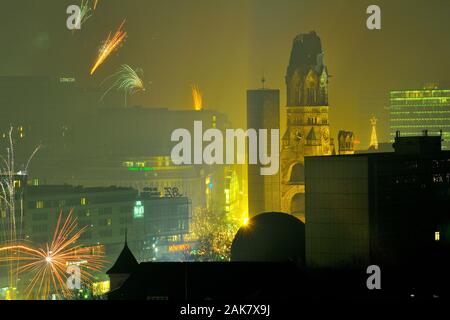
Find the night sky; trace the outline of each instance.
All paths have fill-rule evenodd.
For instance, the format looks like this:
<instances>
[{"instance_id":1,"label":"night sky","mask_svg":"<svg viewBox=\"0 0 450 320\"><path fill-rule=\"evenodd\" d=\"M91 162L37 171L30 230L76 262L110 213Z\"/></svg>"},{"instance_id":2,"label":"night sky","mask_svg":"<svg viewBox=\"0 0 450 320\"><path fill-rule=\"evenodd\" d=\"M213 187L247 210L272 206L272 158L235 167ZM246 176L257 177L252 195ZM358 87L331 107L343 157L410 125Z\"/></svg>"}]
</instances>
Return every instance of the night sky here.
<instances>
[{"instance_id":1,"label":"night sky","mask_svg":"<svg viewBox=\"0 0 450 320\"><path fill-rule=\"evenodd\" d=\"M281 105L285 107L285 88L284 79L293 38L298 34L315 30L321 38L329 71L332 76L330 87L331 125L334 137L340 129L353 130L361 140L361 148L369 146L370 120L372 114L380 119L379 132L380 142L387 139L387 116L388 94L390 89L420 88L426 82L439 82L442 87L450 87L450 19L450 0L391 0L387 1L345 0L101 0L95 13L83 26L82 30L74 33L66 29L66 9L69 4L80 4L73 0L19 0L2 2L0 66L0 75L26 75L73 76L84 85L97 86L122 64L144 68L146 81L151 81L150 90L132 97L132 103L152 107L191 108L191 85L197 84L203 92L205 107L227 113L236 127L245 125L246 90L260 86L260 79L264 73L269 87L281 89ZM128 18L125 27L128 37L124 45L90 78L89 72L100 44L110 31L114 31L124 18ZM382 10L382 31L370 31L366 29L366 7L371 4L379 4Z\"/></svg>"}]
</instances>

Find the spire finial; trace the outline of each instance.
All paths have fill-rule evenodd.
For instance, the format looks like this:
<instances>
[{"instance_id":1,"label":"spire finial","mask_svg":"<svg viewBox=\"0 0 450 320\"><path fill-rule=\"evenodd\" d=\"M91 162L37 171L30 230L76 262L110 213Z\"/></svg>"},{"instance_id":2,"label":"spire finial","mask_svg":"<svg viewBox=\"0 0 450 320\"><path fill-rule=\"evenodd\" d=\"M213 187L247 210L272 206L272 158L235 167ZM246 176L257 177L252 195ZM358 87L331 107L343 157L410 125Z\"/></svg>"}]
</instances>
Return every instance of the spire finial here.
<instances>
[{"instance_id":1,"label":"spire finial","mask_svg":"<svg viewBox=\"0 0 450 320\"><path fill-rule=\"evenodd\" d=\"M372 149L378 150L378 145L377 132L376 127L378 120L375 116L372 116L371 120L370 118L371 127L372 125L371 139L369 148L374 148Z\"/></svg>"},{"instance_id":2,"label":"spire finial","mask_svg":"<svg viewBox=\"0 0 450 320\"><path fill-rule=\"evenodd\" d=\"M266 82L265 71L263 67L261 80L262 86L263 91L265 88L265 84Z\"/></svg>"}]
</instances>

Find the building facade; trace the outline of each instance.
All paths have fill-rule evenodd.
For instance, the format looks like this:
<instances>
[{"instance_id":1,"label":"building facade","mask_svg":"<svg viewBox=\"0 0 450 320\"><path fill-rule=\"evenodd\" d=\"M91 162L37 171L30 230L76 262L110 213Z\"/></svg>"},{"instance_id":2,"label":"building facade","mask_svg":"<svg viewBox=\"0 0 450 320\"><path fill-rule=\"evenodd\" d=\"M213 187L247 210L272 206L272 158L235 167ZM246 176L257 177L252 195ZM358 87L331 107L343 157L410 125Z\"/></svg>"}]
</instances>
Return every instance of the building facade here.
<instances>
[{"instance_id":1,"label":"building facade","mask_svg":"<svg viewBox=\"0 0 450 320\"><path fill-rule=\"evenodd\" d=\"M180 245L184 243L184 237L190 233L191 207L190 201L187 197L169 196L162 197L160 191L156 189L147 189L139 193L136 189L115 187L101 188L89 188L66 186L40 186L27 188L25 219L25 230L26 240L36 244L44 244L51 241L60 211L65 217L72 209L80 228L86 228L80 239L80 244L84 246L100 246L105 253L108 261L114 261L122 248L125 234L128 233L128 243L135 253L138 261L151 261L158 256L158 246Z\"/></svg>"},{"instance_id":2,"label":"building facade","mask_svg":"<svg viewBox=\"0 0 450 320\"><path fill-rule=\"evenodd\" d=\"M390 91L390 117L389 121L390 125L390 141L394 142L397 130L401 132L402 136L413 136L420 135L426 129L430 134L439 135L442 129L443 142L442 145L443 150L450 150L450 90L439 89L435 86L430 86L424 89L414 90Z\"/></svg>"},{"instance_id":3,"label":"building facade","mask_svg":"<svg viewBox=\"0 0 450 320\"><path fill-rule=\"evenodd\" d=\"M353 132L341 130L338 134L338 154L341 155L354 154L355 152L354 144L355 136Z\"/></svg>"},{"instance_id":4,"label":"building facade","mask_svg":"<svg viewBox=\"0 0 450 320\"><path fill-rule=\"evenodd\" d=\"M298 35L294 40L286 77L287 95L287 129L282 138L281 157L281 183L282 211L293 214L304 222L304 195L305 191L304 182L304 158L308 156L331 155L331 144L329 123L328 86L328 71L325 64L321 41L315 32Z\"/></svg>"},{"instance_id":5,"label":"building facade","mask_svg":"<svg viewBox=\"0 0 450 320\"><path fill-rule=\"evenodd\" d=\"M38 179L41 184L59 184L82 185L87 187L110 186L130 187L142 191L145 187L157 188L164 193L166 188L178 188L179 193L191 199L193 209L206 208L223 213L226 204L223 183L229 169L236 169L221 165L175 165L171 159L171 152L176 143L171 141L171 134L175 129L186 128L193 136L194 128L194 121L201 121L204 129L216 128L222 131L232 126L225 115L211 110L170 110L166 108L148 108L140 107L112 108L99 108L83 121L71 127L66 134L65 142L51 148L43 148L30 164L31 179ZM239 175L239 183L243 179Z\"/></svg>"},{"instance_id":6,"label":"building facade","mask_svg":"<svg viewBox=\"0 0 450 320\"><path fill-rule=\"evenodd\" d=\"M435 266L442 265L449 260L446 256L450 243L450 215L448 209L450 205L450 152L441 150L441 136L402 137L397 136L394 143L395 152L385 153L374 153L325 157L310 157L306 159L306 168L305 181L307 185L306 202L306 258L308 266L337 268L346 267L365 267L374 264L386 267Z\"/></svg>"},{"instance_id":7,"label":"building facade","mask_svg":"<svg viewBox=\"0 0 450 320\"><path fill-rule=\"evenodd\" d=\"M250 217L266 212L279 212L281 208L280 179L280 174L279 169L277 174L264 176L260 172L260 165L256 165L248 164L248 195L249 213ZM280 105L279 90L262 89L258 90L251 90L247 91L247 128L257 130L266 129L269 137L272 129L280 130ZM272 150L270 137L268 143L267 150Z\"/></svg>"}]
</instances>

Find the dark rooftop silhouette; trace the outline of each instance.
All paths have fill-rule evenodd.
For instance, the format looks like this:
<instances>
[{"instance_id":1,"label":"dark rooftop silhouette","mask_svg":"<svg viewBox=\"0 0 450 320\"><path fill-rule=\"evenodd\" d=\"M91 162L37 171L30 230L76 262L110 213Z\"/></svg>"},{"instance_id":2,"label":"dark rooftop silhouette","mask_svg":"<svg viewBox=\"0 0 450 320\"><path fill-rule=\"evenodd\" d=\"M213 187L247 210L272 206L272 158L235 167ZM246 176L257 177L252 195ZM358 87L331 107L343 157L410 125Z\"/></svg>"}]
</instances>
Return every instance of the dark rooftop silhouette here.
<instances>
[{"instance_id":1,"label":"dark rooftop silhouette","mask_svg":"<svg viewBox=\"0 0 450 320\"><path fill-rule=\"evenodd\" d=\"M127 239L125 237L125 243L121 253L120 254L113 266L106 272L108 275L113 274L130 274L136 269L139 264L138 262L129 248L127 243Z\"/></svg>"},{"instance_id":2,"label":"dark rooftop silhouette","mask_svg":"<svg viewBox=\"0 0 450 320\"><path fill-rule=\"evenodd\" d=\"M304 263L305 259L305 228L304 223L290 214L271 212L258 215L250 219L249 223L241 228L236 235L233 241L231 249L231 261L245 261L284 262L290 261Z\"/></svg>"}]
</instances>

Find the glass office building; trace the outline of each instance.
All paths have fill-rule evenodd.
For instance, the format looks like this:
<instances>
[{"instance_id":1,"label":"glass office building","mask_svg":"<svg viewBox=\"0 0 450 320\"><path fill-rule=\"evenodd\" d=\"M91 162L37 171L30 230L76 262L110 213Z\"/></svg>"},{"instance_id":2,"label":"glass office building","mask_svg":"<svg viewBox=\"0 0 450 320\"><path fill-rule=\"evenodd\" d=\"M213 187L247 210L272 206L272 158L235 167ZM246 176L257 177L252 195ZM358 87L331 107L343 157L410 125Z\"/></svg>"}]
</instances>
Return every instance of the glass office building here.
<instances>
[{"instance_id":1,"label":"glass office building","mask_svg":"<svg viewBox=\"0 0 450 320\"><path fill-rule=\"evenodd\" d=\"M398 130L402 136L415 136L422 135L426 129L430 135L439 135L442 129L443 140L442 145L442 150L450 150L450 90L439 90L435 88L416 90L394 91L390 91L390 139L393 143Z\"/></svg>"}]
</instances>

